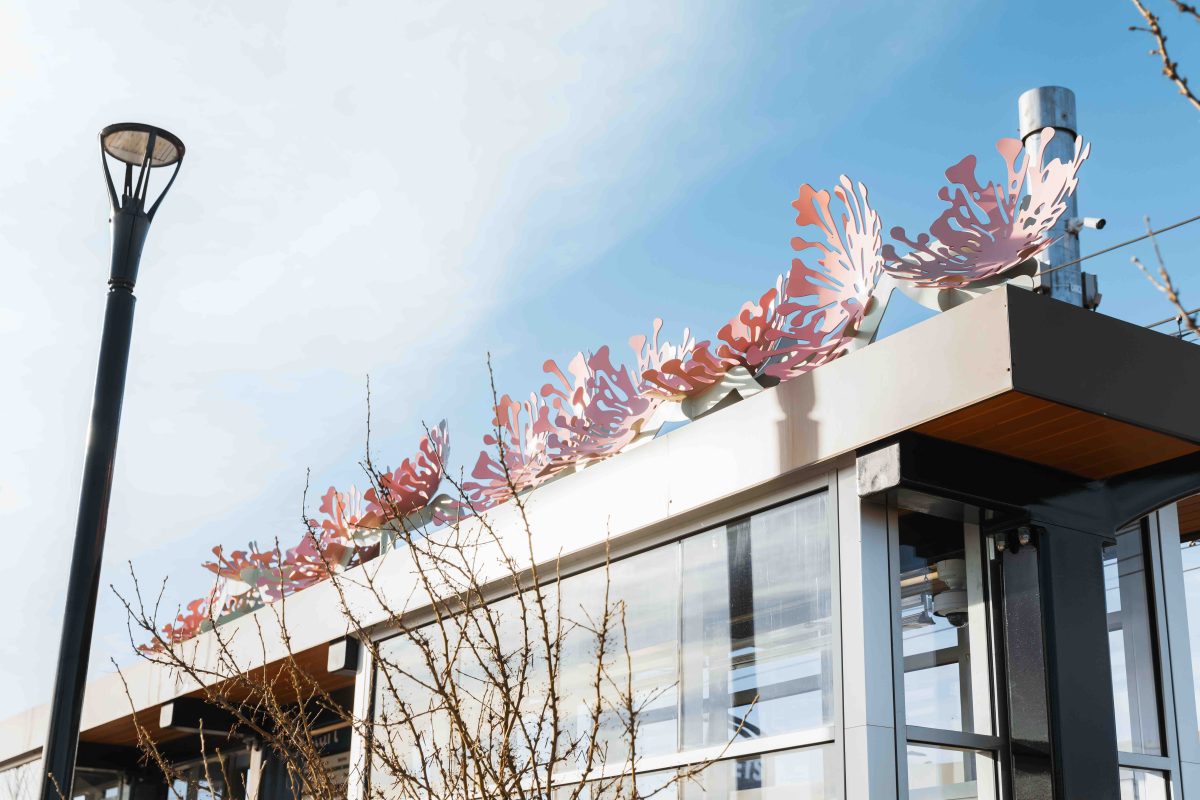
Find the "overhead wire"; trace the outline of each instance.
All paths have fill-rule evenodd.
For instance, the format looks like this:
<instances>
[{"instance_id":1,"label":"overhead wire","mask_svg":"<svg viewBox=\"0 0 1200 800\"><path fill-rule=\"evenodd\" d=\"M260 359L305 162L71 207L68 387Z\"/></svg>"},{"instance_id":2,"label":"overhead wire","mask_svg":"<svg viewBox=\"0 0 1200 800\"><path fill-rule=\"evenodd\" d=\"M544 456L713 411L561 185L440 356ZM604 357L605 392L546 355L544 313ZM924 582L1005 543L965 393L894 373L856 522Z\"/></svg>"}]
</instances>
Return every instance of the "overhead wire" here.
<instances>
[{"instance_id":1,"label":"overhead wire","mask_svg":"<svg viewBox=\"0 0 1200 800\"><path fill-rule=\"evenodd\" d=\"M1155 328L1170 322L1174 322L1179 320L1181 315L1177 313L1177 314L1150 324L1147 324L1143 327L1151 328ZM1200 313L1200 307L1184 312L1188 316Z\"/></svg>"},{"instance_id":2,"label":"overhead wire","mask_svg":"<svg viewBox=\"0 0 1200 800\"><path fill-rule=\"evenodd\" d=\"M1062 264L1037 272L1036 275L1045 275L1121 248L1200 220L1200 214L1192 217L1122 242Z\"/></svg>"}]
</instances>

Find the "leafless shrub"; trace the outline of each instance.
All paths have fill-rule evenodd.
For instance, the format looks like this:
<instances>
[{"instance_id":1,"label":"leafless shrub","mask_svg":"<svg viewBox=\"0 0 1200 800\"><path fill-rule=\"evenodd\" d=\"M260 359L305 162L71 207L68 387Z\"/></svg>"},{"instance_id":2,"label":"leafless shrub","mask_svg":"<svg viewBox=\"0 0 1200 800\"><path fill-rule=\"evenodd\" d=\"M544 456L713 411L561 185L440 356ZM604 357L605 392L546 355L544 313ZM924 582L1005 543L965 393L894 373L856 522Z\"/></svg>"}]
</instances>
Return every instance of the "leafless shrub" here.
<instances>
[{"instance_id":1,"label":"leafless shrub","mask_svg":"<svg viewBox=\"0 0 1200 800\"><path fill-rule=\"evenodd\" d=\"M154 647L137 649L141 656L194 685L205 702L234 720L220 736L255 740L271 758L281 763L298 796L327 800L345 797L347 780L367 786L368 796L401 800L640 800L694 777L725 753L642 782L640 728L643 713L673 687L648 685L639 674L631 646L626 601L613 590L608 550L585 597L575 598L558 561L539 567L524 497L513 485L509 513L519 519L517 534L500 532L486 513L473 514L459 481L449 478L469 513L436 532L409 525L400 514L379 533L391 543L389 553L350 571L333 571L329 582L348 630L361 642L374 668L373 712L361 714L337 702L293 649L285 598L244 619L233 634L215 621L205 637L206 655L189 643L172 645L159 629L159 599L148 606L134 577L132 596L121 598L129 615L131 642L148 635ZM349 725L364 751L347 776L325 766L316 730L332 719ZM172 785L186 777L145 725L137 723L138 748ZM402 572L410 577L403 601L392 599L399 587L382 577ZM378 488L380 476L370 457L369 397L366 474ZM205 755L211 754L212 731L200 741ZM256 638L251 647L236 639L250 630ZM504 437L498 435L499 463L504 464ZM319 536L306 513L307 537ZM272 658L277 639L286 655Z\"/></svg>"}]
</instances>

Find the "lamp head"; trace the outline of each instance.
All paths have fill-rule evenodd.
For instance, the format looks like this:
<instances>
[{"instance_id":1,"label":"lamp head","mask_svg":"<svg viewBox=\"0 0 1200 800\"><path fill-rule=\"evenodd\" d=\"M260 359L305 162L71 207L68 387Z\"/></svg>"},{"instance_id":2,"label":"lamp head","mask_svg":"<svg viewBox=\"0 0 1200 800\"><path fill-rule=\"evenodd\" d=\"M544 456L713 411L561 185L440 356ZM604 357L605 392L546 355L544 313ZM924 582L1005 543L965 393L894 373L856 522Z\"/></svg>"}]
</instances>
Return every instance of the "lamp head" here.
<instances>
[{"instance_id":1,"label":"lamp head","mask_svg":"<svg viewBox=\"0 0 1200 800\"><path fill-rule=\"evenodd\" d=\"M133 212L145 215L148 221L152 219L178 173L185 151L184 144L178 137L163 129L140 123L120 123L105 127L100 133L99 140L112 213ZM169 179L156 201L146 210L150 173L153 168L174 166ZM122 193L118 195L109 166L109 157L123 165Z\"/></svg>"},{"instance_id":2,"label":"lamp head","mask_svg":"<svg viewBox=\"0 0 1200 800\"><path fill-rule=\"evenodd\" d=\"M153 137L153 151L150 155L149 166L154 167L170 166L180 161L184 157L185 147L178 137L163 129L140 123L118 123L104 128L100 134L102 148L106 154L130 166L142 166L146 160L147 150Z\"/></svg>"}]
</instances>

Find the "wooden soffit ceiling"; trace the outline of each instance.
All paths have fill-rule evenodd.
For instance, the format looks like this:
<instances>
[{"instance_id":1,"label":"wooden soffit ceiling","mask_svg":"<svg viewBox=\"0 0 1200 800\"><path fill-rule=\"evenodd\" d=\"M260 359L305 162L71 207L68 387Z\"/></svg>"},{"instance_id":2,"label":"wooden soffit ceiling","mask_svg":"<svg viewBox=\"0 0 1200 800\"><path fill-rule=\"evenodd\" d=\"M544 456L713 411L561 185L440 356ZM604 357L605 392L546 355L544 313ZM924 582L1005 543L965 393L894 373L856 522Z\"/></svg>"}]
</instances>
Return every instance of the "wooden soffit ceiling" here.
<instances>
[{"instance_id":1,"label":"wooden soffit ceiling","mask_svg":"<svg viewBox=\"0 0 1200 800\"><path fill-rule=\"evenodd\" d=\"M915 430L919 433L1029 461L1090 479L1103 479L1200 451L1200 445L1132 424L1015 391L1009 391L918 426Z\"/></svg>"}]
</instances>

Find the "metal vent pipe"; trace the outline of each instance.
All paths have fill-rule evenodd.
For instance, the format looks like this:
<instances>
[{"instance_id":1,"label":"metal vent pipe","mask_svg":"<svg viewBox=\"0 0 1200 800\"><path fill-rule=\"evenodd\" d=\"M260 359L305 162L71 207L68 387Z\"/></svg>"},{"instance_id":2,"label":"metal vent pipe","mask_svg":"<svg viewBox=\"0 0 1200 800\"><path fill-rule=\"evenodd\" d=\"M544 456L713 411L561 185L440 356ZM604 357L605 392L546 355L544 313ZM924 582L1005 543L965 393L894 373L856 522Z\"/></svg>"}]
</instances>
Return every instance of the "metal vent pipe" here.
<instances>
[{"instance_id":1,"label":"metal vent pipe","mask_svg":"<svg viewBox=\"0 0 1200 800\"><path fill-rule=\"evenodd\" d=\"M1056 86L1045 86L1025 91L1018 100L1020 138L1028 151L1042 144L1042 130L1048 127L1055 129L1055 133L1042 152L1042 164L1057 159L1067 163L1074 155L1074 142L1078 132L1075 95L1070 89ZM1067 208L1049 234L1055 241L1037 257L1039 271L1076 260L1080 255L1078 226L1069 224L1078 217L1076 197L1073 192L1066 200ZM1057 299L1079 306L1084 306L1082 271L1078 263L1041 276L1039 285L1042 291ZM1040 164L1031 164L1031 168L1039 168Z\"/></svg>"}]
</instances>

